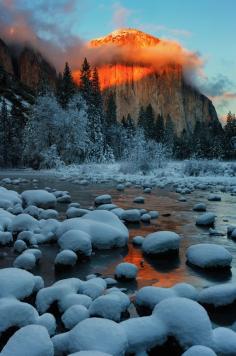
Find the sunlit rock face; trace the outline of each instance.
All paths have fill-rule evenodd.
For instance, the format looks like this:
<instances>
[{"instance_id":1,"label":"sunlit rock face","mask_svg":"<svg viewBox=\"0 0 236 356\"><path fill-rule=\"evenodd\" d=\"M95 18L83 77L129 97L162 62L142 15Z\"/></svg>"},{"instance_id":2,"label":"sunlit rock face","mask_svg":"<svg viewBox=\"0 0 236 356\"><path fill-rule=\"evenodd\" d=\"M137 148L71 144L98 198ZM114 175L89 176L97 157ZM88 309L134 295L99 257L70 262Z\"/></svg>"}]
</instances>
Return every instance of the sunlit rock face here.
<instances>
[{"instance_id":1,"label":"sunlit rock face","mask_svg":"<svg viewBox=\"0 0 236 356\"><path fill-rule=\"evenodd\" d=\"M161 65L153 64L148 59L149 52L155 58L151 50L162 46L162 40L149 35L141 31L130 29L122 29L113 32L107 36L92 40L88 46L94 50L100 51L100 58L97 64L101 87L105 100L109 93L113 92L116 98L117 110L117 117L119 121L124 116L130 115L137 122L140 107L151 104L156 115L161 113L165 120L169 114L174 121L176 133L180 135L184 128L188 133L194 129L196 121L210 121L218 120L216 112L212 102L185 81L182 67L179 63L175 63L175 57L173 53L173 63L167 63L165 59ZM75 81L79 82L79 71L73 73ZM158 60L162 61L159 54ZM139 48L141 53L139 59Z\"/></svg>"}]
</instances>

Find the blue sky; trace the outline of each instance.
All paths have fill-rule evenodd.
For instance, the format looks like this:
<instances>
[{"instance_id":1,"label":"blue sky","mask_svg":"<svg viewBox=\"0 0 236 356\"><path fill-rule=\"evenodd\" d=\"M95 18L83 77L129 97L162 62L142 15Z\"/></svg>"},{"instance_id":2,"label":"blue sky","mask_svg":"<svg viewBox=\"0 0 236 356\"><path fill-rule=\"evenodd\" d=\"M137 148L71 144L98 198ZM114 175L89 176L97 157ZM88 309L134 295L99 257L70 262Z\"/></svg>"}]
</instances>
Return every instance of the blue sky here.
<instances>
[{"instance_id":1,"label":"blue sky","mask_svg":"<svg viewBox=\"0 0 236 356\"><path fill-rule=\"evenodd\" d=\"M14 21L13 12L15 17L18 12L26 20L28 28L32 28L39 36L56 41L68 41L70 36L79 37L85 40L105 35L118 27L132 27L140 29L161 38L166 38L179 41L184 47L201 55L205 62L204 70L207 78L203 85L205 93L212 97L220 117L230 110L236 113L236 46L235 42L236 26L235 16L236 12L236 0L131 0L121 0L117 1L107 0L36 0L32 1L26 0L0 0L0 7L5 6L0 13L0 20ZM4 11L11 11L8 19Z\"/></svg>"}]
</instances>

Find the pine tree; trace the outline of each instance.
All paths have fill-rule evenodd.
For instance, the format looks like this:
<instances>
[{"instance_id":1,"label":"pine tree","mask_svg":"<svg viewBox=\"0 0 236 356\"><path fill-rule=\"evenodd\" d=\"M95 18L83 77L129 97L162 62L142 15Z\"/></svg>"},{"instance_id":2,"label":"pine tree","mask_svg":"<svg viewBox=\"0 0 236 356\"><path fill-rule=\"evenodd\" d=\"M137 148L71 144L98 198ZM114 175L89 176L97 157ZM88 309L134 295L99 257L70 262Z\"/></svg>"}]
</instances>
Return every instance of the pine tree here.
<instances>
[{"instance_id":1,"label":"pine tree","mask_svg":"<svg viewBox=\"0 0 236 356\"><path fill-rule=\"evenodd\" d=\"M142 105L139 112L138 122L137 124L139 126L137 127L144 128L145 125L146 115L145 111Z\"/></svg>"},{"instance_id":2,"label":"pine tree","mask_svg":"<svg viewBox=\"0 0 236 356\"><path fill-rule=\"evenodd\" d=\"M155 134L154 125L154 114L153 109L151 105L152 104L149 104L146 109L145 115L144 132L146 138L149 139L154 139Z\"/></svg>"},{"instance_id":3,"label":"pine tree","mask_svg":"<svg viewBox=\"0 0 236 356\"><path fill-rule=\"evenodd\" d=\"M173 149L174 140L175 134L174 124L172 118L168 115L166 120L164 133L164 137L163 141L164 143L168 148L171 155L171 153Z\"/></svg>"},{"instance_id":4,"label":"pine tree","mask_svg":"<svg viewBox=\"0 0 236 356\"><path fill-rule=\"evenodd\" d=\"M86 57L85 58L81 67L80 80L80 90L83 97L86 101L88 105L91 103L92 86L91 75L91 69Z\"/></svg>"},{"instance_id":5,"label":"pine tree","mask_svg":"<svg viewBox=\"0 0 236 356\"><path fill-rule=\"evenodd\" d=\"M76 91L76 89L72 76L70 68L68 63L66 61L62 79L61 76L58 79L57 95L59 103L61 104L62 108L66 109L69 102L72 98Z\"/></svg>"},{"instance_id":6,"label":"pine tree","mask_svg":"<svg viewBox=\"0 0 236 356\"><path fill-rule=\"evenodd\" d=\"M111 94L109 94L106 105L106 126L109 127L110 127L117 124L117 108L115 100L114 95L112 92Z\"/></svg>"},{"instance_id":7,"label":"pine tree","mask_svg":"<svg viewBox=\"0 0 236 356\"><path fill-rule=\"evenodd\" d=\"M10 155L9 159L13 168L21 163L22 156L23 142L23 132L26 122L23 115L22 116L22 111L20 107L18 107L14 104L13 104L11 109L10 116L10 128L11 144Z\"/></svg>"},{"instance_id":8,"label":"pine tree","mask_svg":"<svg viewBox=\"0 0 236 356\"><path fill-rule=\"evenodd\" d=\"M155 124L154 135L156 136L154 137L157 142L162 142L164 138L164 131L165 129L164 124L164 120L162 115L160 113L157 117Z\"/></svg>"}]
</instances>

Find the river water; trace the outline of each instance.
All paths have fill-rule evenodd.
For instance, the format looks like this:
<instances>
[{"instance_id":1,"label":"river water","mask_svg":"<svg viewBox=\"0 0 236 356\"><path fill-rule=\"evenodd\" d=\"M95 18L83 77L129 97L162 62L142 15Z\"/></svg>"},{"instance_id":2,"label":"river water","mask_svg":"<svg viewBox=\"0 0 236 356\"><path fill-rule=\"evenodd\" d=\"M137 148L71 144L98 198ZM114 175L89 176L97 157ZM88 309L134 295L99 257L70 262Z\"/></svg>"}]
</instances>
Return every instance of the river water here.
<instances>
[{"instance_id":1,"label":"river water","mask_svg":"<svg viewBox=\"0 0 236 356\"><path fill-rule=\"evenodd\" d=\"M119 192L115 189L116 183L111 183L82 185L74 184L68 181L63 181L51 176L43 176L38 178L38 182L22 184L8 187L19 192L28 189L49 187L69 191L73 202L79 202L84 209L92 206L96 196L104 193L111 194L114 203L123 208L145 208L149 210L158 210L160 214L159 218L155 220L150 224L129 224L130 240L137 235L145 236L149 233L160 230L169 230L174 231L182 236L179 257L171 258L158 258L150 259L143 256L140 248L134 247L130 242L127 248L102 251L95 251L88 261L82 261L69 271L55 272L53 263L58 250L58 245L39 245L43 255L39 265L32 272L43 277L46 285L50 285L56 280L71 277L85 278L88 274L99 273L105 276L113 276L115 266L122 261L134 263L140 268L136 282L123 284L131 293L145 285L154 285L164 287L169 287L180 282L187 282L200 289L218 283L236 282L236 243L225 236L210 236L207 229L195 226L196 217L200 214L191 210L196 202L206 202L207 210L217 214L215 229L225 232L229 224L236 224L236 216L235 212L236 198L227 193L220 193L223 201L217 202L210 202L206 199L210 192L197 190L186 196L187 202L181 202L177 199L181 196L170 188L160 189L153 189L151 194L142 194L142 190L137 187L126 188L124 192ZM187 266L185 257L186 249L192 244L209 242L224 245L233 255L232 267L230 272L207 272ZM0 251L6 253L0 260L0 268L11 266L16 256L11 247L3 247ZM60 219L64 218L67 205L58 204L57 209L60 213ZM133 198L141 195L145 196L145 204L133 204ZM224 318L223 324L230 324L229 319Z\"/></svg>"}]
</instances>

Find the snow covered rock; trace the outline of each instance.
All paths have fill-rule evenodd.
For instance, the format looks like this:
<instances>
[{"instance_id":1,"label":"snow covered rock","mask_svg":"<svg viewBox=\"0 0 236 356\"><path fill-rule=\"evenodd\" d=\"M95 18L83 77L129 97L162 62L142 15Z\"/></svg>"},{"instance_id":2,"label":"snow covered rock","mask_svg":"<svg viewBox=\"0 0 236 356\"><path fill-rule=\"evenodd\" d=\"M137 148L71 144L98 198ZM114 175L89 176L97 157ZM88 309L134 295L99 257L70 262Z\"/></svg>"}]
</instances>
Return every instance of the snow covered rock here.
<instances>
[{"instance_id":1,"label":"snow covered rock","mask_svg":"<svg viewBox=\"0 0 236 356\"><path fill-rule=\"evenodd\" d=\"M144 237L140 236L135 236L132 240L132 242L134 245L141 246L143 243L145 239Z\"/></svg>"},{"instance_id":2,"label":"snow covered rock","mask_svg":"<svg viewBox=\"0 0 236 356\"><path fill-rule=\"evenodd\" d=\"M15 205L20 204L22 203L20 195L16 192L12 190L9 190L3 187L0 187L0 208L7 209L10 207L14 207Z\"/></svg>"},{"instance_id":3,"label":"snow covered rock","mask_svg":"<svg viewBox=\"0 0 236 356\"><path fill-rule=\"evenodd\" d=\"M57 198L57 202L59 203L66 204L71 203L71 199L72 200L70 195L69 194L65 194L65 195L60 196Z\"/></svg>"},{"instance_id":4,"label":"snow covered rock","mask_svg":"<svg viewBox=\"0 0 236 356\"><path fill-rule=\"evenodd\" d=\"M194 211L205 212L206 210L206 204L202 203L198 203L194 205L193 209Z\"/></svg>"},{"instance_id":5,"label":"snow covered rock","mask_svg":"<svg viewBox=\"0 0 236 356\"><path fill-rule=\"evenodd\" d=\"M66 215L68 219L74 218L76 217L80 217L90 212L88 209L84 209L75 207L69 207L67 211L66 210Z\"/></svg>"},{"instance_id":6,"label":"snow covered rock","mask_svg":"<svg viewBox=\"0 0 236 356\"><path fill-rule=\"evenodd\" d=\"M53 356L54 354L53 346L46 328L42 326L38 325L29 325L24 327L19 330L9 339L7 343L4 347L1 353L1 356L43 356Z\"/></svg>"},{"instance_id":7,"label":"snow covered rock","mask_svg":"<svg viewBox=\"0 0 236 356\"><path fill-rule=\"evenodd\" d=\"M103 294L107 286L105 280L99 277L97 278L93 278L86 281L82 283L78 292L84 294L94 299L98 298L99 296Z\"/></svg>"},{"instance_id":8,"label":"snow covered rock","mask_svg":"<svg viewBox=\"0 0 236 356\"><path fill-rule=\"evenodd\" d=\"M130 210L126 210L122 213L120 218L123 220L125 220L127 222L139 222L141 217L141 214L139 210L137 209L128 209Z\"/></svg>"},{"instance_id":9,"label":"snow covered rock","mask_svg":"<svg viewBox=\"0 0 236 356\"><path fill-rule=\"evenodd\" d=\"M65 249L65 250L62 251L58 253L55 259L55 265L60 266L70 266L70 267L75 265L77 261L78 258L75 252L74 251Z\"/></svg>"},{"instance_id":10,"label":"snow covered rock","mask_svg":"<svg viewBox=\"0 0 236 356\"><path fill-rule=\"evenodd\" d=\"M113 356L110 354L98 351L90 350L88 351L82 351L67 355L70 356Z\"/></svg>"},{"instance_id":11,"label":"snow covered rock","mask_svg":"<svg viewBox=\"0 0 236 356\"><path fill-rule=\"evenodd\" d=\"M22 299L31 295L35 291L42 286L42 281L41 277L35 276L29 272L16 268L5 268L0 270L0 298L12 296L18 299Z\"/></svg>"},{"instance_id":12,"label":"snow covered rock","mask_svg":"<svg viewBox=\"0 0 236 356\"><path fill-rule=\"evenodd\" d=\"M127 336L128 342L128 347L127 351L132 354L139 355L143 355L142 351L144 352L149 350L157 345L161 345L167 340L166 330L165 326L155 318L149 316L147 317L131 318L120 323L121 326L124 330Z\"/></svg>"},{"instance_id":13,"label":"snow covered rock","mask_svg":"<svg viewBox=\"0 0 236 356\"><path fill-rule=\"evenodd\" d=\"M24 210L24 213L27 214L28 214L35 218L36 219L40 218L39 217L40 212L39 208L33 205L31 205L27 206Z\"/></svg>"},{"instance_id":14,"label":"snow covered rock","mask_svg":"<svg viewBox=\"0 0 236 356\"><path fill-rule=\"evenodd\" d=\"M151 219L155 219L159 217L159 213L156 211L149 211L148 213L151 217Z\"/></svg>"},{"instance_id":15,"label":"snow covered rock","mask_svg":"<svg viewBox=\"0 0 236 356\"><path fill-rule=\"evenodd\" d=\"M77 293L80 287L82 282L77 278L67 278L69 279L64 279L56 282L52 285L49 287L43 288L38 291L36 298L36 304L37 310L41 313L45 313L54 302L58 302L59 305L67 295L75 293Z\"/></svg>"},{"instance_id":16,"label":"snow covered rock","mask_svg":"<svg viewBox=\"0 0 236 356\"><path fill-rule=\"evenodd\" d=\"M208 200L211 201L221 201L221 196L219 195L214 194L210 194L208 197Z\"/></svg>"},{"instance_id":17,"label":"snow covered rock","mask_svg":"<svg viewBox=\"0 0 236 356\"><path fill-rule=\"evenodd\" d=\"M88 309L92 302L92 298L86 295L82 294L78 294L71 292L62 297L59 301L59 308L61 312L63 312L67 310L69 308L74 305L82 305Z\"/></svg>"},{"instance_id":18,"label":"snow covered rock","mask_svg":"<svg viewBox=\"0 0 236 356\"><path fill-rule=\"evenodd\" d=\"M110 211L114 209L118 208L117 205L113 204L102 204L98 206L97 209L98 210L106 210Z\"/></svg>"},{"instance_id":19,"label":"snow covered rock","mask_svg":"<svg viewBox=\"0 0 236 356\"><path fill-rule=\"evenodd\" d=\"M182 354L182 356L217 356L215 352L210 348L205 346L200 345L196 345L189 348L189 349Z\"/></svg>"},{"instance_id":20,"label":"snow covered rock","mask_svg":"<svg viewBox=\"0 0 236 356\"><path fill-rule=\"evenodd\" d=\"M109 194L105 194L103 195L97 196L95 199L95 205L99 206L98 205L106 204L110 204L112 203L112 199L110 195Z\"/></svg>"},{"instance_id":21,"label":"snow covered rock","mask_svg":"<svg viewBox=\"0 0 236 356\"><path fill-rule=\"evenodd\" d=\"M131 280L136 278L138 271L138 269L136 265L131 263L125 262L118 264L115 269L115 276L117 279L124 280Z\"/></svg>"},{"instance_id":22,"label":"snow covered rock","mask_svg":"<svg viewBox=\"0 0 236 356\"><path fill-rule=\"evenodd\" d=\"M13 242L13 237L11 233L9 232L0 232L0 245L4 246L7 245L8 245Z\"/></svg>"},{"instance_id":23,"label":"snow covered rock","mask_svg":"<svg viewBox=\"0 0 236 356\"><path fill-rule=\"evenodd\" d=\"M144 204L145 200L144 197L140 196L136 197L135 197L133 201L134 203L143 204Z\"/></svg>"},{"instance_id":24,"label":"snow covered rock","mask_svg":"<svg viewBox=\"0 0 236 356\"><path fill-rule=\"evenodd\" d=\"M169 231L158 231L147 235L142 245L142 249L144 253L153 255L158 254L178 252L179 248L180 241L181 239L179 235L173 232Z\"/></svg>"},{"instance_id":25,"label":"snow covered rock","mask_svg":"<svg viewBox=\"0 0 236 356\"><path fill-rule=\"evenodd\" d=\"M91 350L99 351L109 353L115 356L123 355L127 347L127 338L125 333L122 327L118 324L111 320L104 319L100 318L90 318L82 321L74 327L71 331L67 333L67 344L71 352ZM54 344L56 346L56 341L57 335L52 339Z\"/></svg>"},{"instance_id":26,"label":"snow covered rock","mask_svg":"<svg viewBox=\"0 0 236 356\"><path fill-rule=\"evenodd\" d=\"M76 230L69 230L66 232L59 238L58 243L62 250L63 249L68 249L78 253L80 253L86 256L90 256L92 252L91 236L85 232L84 231Z\"/></svg>"},{"instance_id":27,"label":"snow covered rock","mask_svg":"<svg viewBox=\"0 0 236 356\"><path fill-rule=\"evenodd\" d=\"M112 209L111 212L115 214L120 220L123 213L125 210L122 208L114 208L116 209Z\"/></svg>"},{"instance_id":28,"label":"snow covered rock","mask_svg":"<svg viewBox=\"0 0 236 356\"><path fill-rule=\"evenodd\" d=\"M218 327L213 330L213 344L212 348L213 348L217 355L231 356L235 355L236 345L236 334L233 330L223 327Z\"/></svg>"},{"instance_id":29,"label":"snow covered rock","mask_svg":"<svg viewBox=\"0 0 236 356\"><path fill-rule=\"evenodd\" d=\"M196 221L196 225L203 226L210 226L214 224L216 215L214 213L208 212L203 214L198 217L197 217Z\"/></svg>"},{"instance_id":30,"label":"snow covered rock","mask_svg":"<svg viewBox=\"0 0 236 356\"><path fill-rule=\"evenodd\" d=\"M63 323L66 328L67 329L71 329L77 324L83 320L89 318L89 312L87 308L82 305L72 305L72 306L68 308L62 316L61 318Z\"/></svg>"},{"instance_id":31,"label":"snow covered rock","mask_svg":"<svg viewBox=\"0 0 236 356\"><path fill-rule=\"evenodd\" d=\"M144 222L150 222L151 218L151 216L147 213L143 214L141 217L141 221Z\"/></svg>"},{"instance_id":32,"label":"snow covered rock","mask_svg":"<svg viewBox=\"0 0 236 356\"><path fill-rule=\"evenodd\" d=\"M145 188L144 188L143 192L146 194L150 194L152 190L151 188L147 187Z\"/></svg>"},{"instance_id":33,"label":"snow covered rock","mask_svg":"<svg viewBox=\"0 0 236 356\"><path fill-rule=\"evenodd\" d=\"M45 190L25 190L21 195L23 202L26 206L32 205L45 209L54 208L56 203L56 199L54 195Z\"/></svg>"},{"instance_id":34,"label":"snow covered rock","mask_svg":"<svg viewBox=\"0 0 236 356\"><path fill-rule=\"evenodd\" d=\"M22 240L17 240L16 242L15 240L14 247L14 251L18 252L19 253L20 253L27 249L27 244Z\"/></svg>"},{"instance_id":35,"label":"snow covered rock","mask_svg":"<svg viewBox=\"0 0 236 356\"><path fill-rule=\"evenodd\" d=\"M34 268L36 264L36 258L34 254L26 252L27 251L26 249L23 253L16 257L16 258L13 263L13 266L17 268L21 268L26 270L30 270Z\"/></svg>"},{"instance_id":36,"label":"snow covered rock","mask_svg":"<svg viewBox=\"0 0 236 356\"><path fill-rule=\"evenodd\" d=\"M30 231L36 231L39 227L39 223L36 219L29 215L24 213L22 214L16 215L12 221L12 226L11 228L13 232Z\"/></svg>"},{"instance_id":37,"label":"snow covered rock","mask_svg":"<svg viewBox=\"0 0 236 356\"><path fill-rule=\"evenodd\" d=\"M117 185L116 189L119 191L124 191L125 187L125 185L121 183Z\"/></svg>"},{"instance_id":38,"label":"snow covered rock","mask_svg":"<svg viewBox=\"0 0 236 356\"><path fill-rule=\"evenodd\" d=\"M184 349L190 347L194 345L199 345L210 346L212 339L212 328L210 320L207 313L203 307L196 302L189 299L176 297L177 298L168 298L160 302L154 309L152 316L157 318L166 328L166 334L173 336Z\"/></svg>"},{"instance_id":39,"label":"snow covered rock","mask_svg":"<svg viewBox=\"0 0 236 356\"><path fill-rule=\"evenodd\" d=\"M130 303L129 299L124 293L120 292L111 292L111 293L104 295L103 295L99 297L93 301L89 308L89 312L91 316L101 317L106 319L110 319L115 321L118 322L120 321L122 312L124 312L128 307ZM125 299L125 304L124 301L124 297Z\"/></svg>"},{"instance_id":40,"label":"snow covered rock","mask_svg":"<svg viewBox=\"0 0 236 356\"><path fill-rule=\"evenodd\" d=\"M151 286L147 286L140 289L136 294L135 300L137 307L144 309L149 313L153 310L155 306L163 300L169 298L178 297L182 297L194 300L198 299L197 298L197 291L192 285L185 283L179 283L170 288L167 288Z\"/></svg>"},{"instance_id":41,"label":"snow covered rock","mask_svg":"<svg viewBox=\"0 0 236 356\"><path fill-rule=\"evenodd\" d=\"M231 304L236 301L236 285L233 283L229 283L225 284L221 284L212 286L205 288L199 293L198 301L203 304L211 304L215 306L216 307L223 306Z\"/></svg>"},{"instance_id":42,"label":"snow covered rock","mask_svg":"<svg viewBox=\"0 0 236 356\"><path fill-rule=\"evenodd\" d=\"M128 230L125 225L121 222L117 216L111 212L107 211L100 210L92 211L80 218L76 218L70 219L63 221L57 231L57 236L60 238L62 234L63 234L69 230L78 230L86 232L91 237L92 247L99 249L109 249L115 247L122 247L126 245L128 241Z\"/></svg>"},{"instance_id":43,"label":"snow covered rock","mask_svg":"<svg viewBox=\"0 0 236 356\"><path fill-rule=\"evenodd\" d=\"M190 246L187 250L186 257L187 257L187 261L193 265L197 266L201 268L229 268L231 264L232 259L232 255L222 246L214 244L198 244Z\"/></svg>"},{"instance_id":44,"label":"snow covered rock","mask_svg":"<svg viewBox=\"0 0 236 356\"><path fill-rule=\"evenodd\" d=\"M51 219L57 219L59 214L56 210L52 209L50 209L42 210L44 209L40 210L39 217L41 219L46 219L44 220Z\"/></svg>"},{"instance_id":45,"label":"snow covered rock","mask_svg":"<svg viewBox=\"0 0 236 356\"><path fill-rule=\"evenodd\" d=\"M224 233L219 231L215 229L209 228L209 235L220 236L224 236L225 234Z\"/></svg>"}]
</instances>

